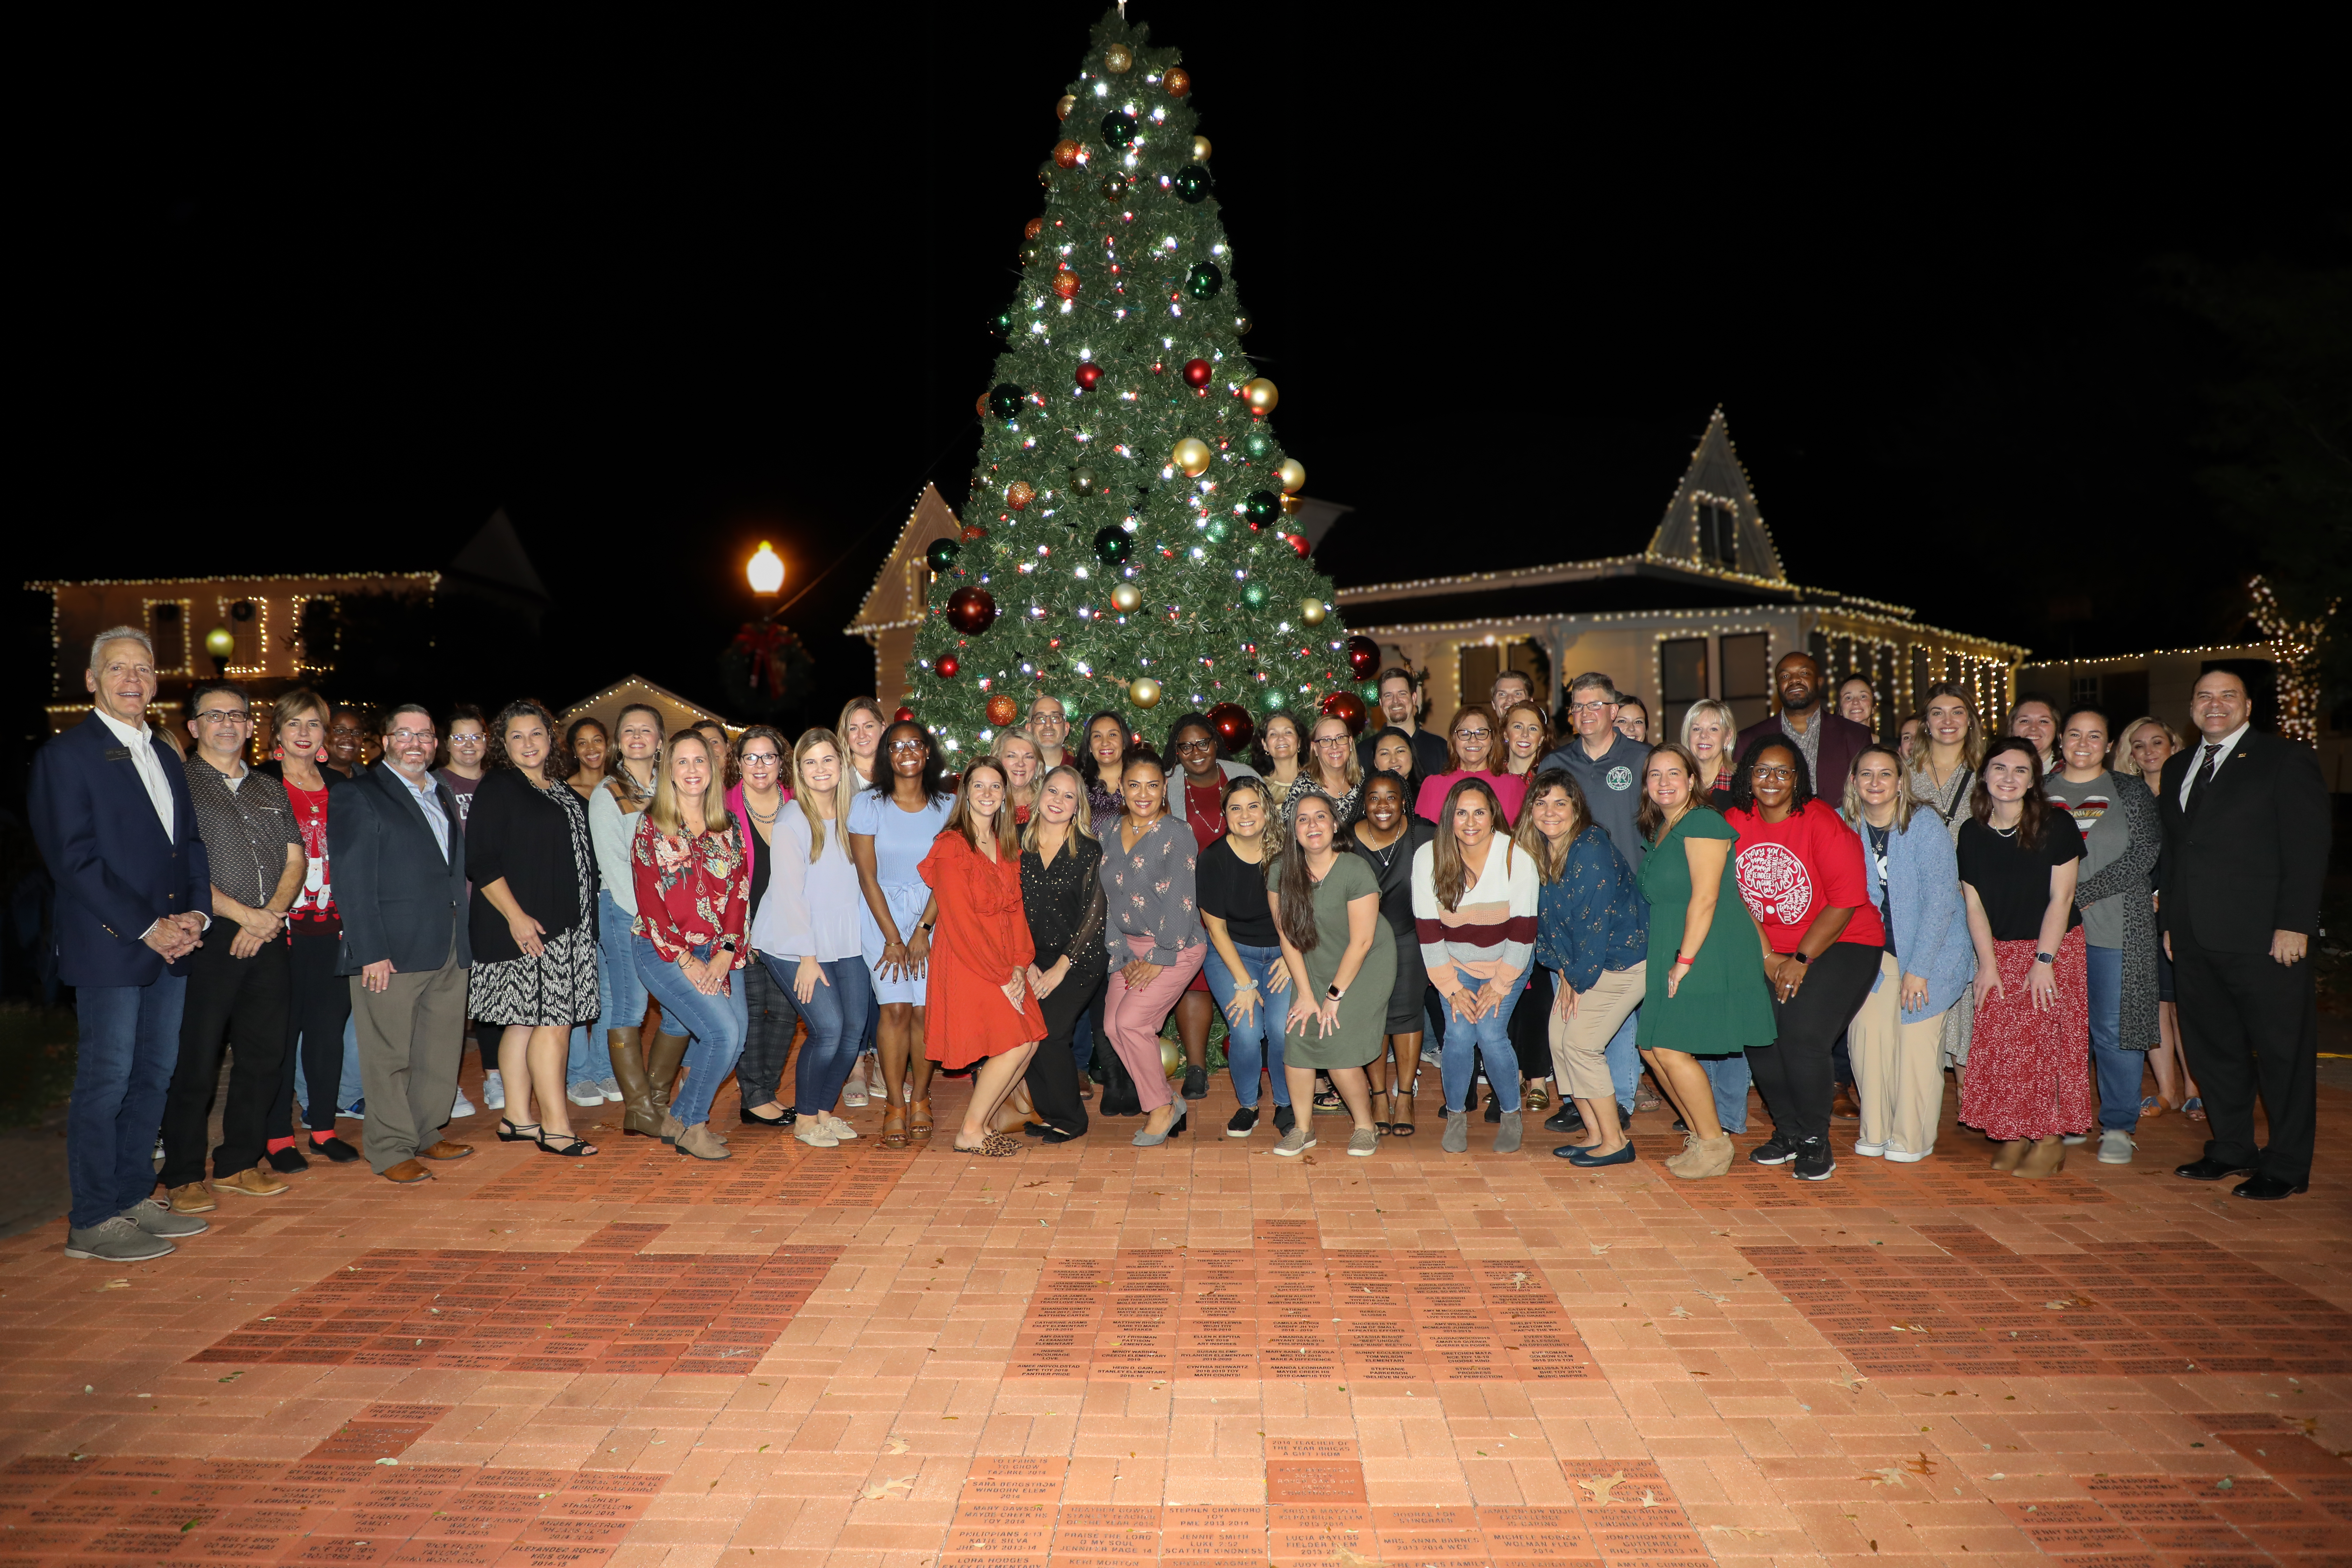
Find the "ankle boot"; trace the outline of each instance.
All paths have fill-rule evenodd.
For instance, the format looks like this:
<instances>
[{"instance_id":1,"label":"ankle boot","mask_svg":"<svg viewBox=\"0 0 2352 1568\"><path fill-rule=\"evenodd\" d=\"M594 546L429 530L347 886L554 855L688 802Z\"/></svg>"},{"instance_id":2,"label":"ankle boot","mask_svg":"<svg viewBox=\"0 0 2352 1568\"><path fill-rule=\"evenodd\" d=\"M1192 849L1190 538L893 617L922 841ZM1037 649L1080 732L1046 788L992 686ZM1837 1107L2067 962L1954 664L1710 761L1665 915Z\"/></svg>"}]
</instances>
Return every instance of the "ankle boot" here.
<instances>
[{"instance_id":1,"label":"ankle boot","mask_svg":"<svg viewBox=\"0 0 2352 1568\"><path fill-rule=\"evenodd\" d=\"M1667 1169L1678 1178L1688 1180L1712 1179L1727 1174L1731 1167L1734 1151L1732 1140L1727 1135L1706 1140L1692 1134L1684 1152L1665 1162Z\"/></svg>"},{"instance_id":2,"label":"ankle boot","mask_svg":"<svg viewBox=\"0 0 2352 1568\"><path fill-rule=\"evenodd\" d=\"M660 1136L662 1111L653 1101L651 1083L633 1029L608 1030L608 1052L615 1079L624 1093L623 1129L625 1135Z\"/></svg>"},{"instance_id":3,"label":"ankle boot","mask_svg":"<svg viewBox=\"0 0 2352 1568\"><path fill-rule=\"evenodd\" d=\"M2005 1142L1995 1153L1990 1163L1990 1169L2013 1173L2034 1145L2032 1140L2018 1139Z\"/></svg>"},{"instance_id":4,"label":"ankle boot","mask_svg":"<svg viewBox=\"0 0 2352 1568\"><path fill-rule=\"evenodd\" d=\"M646 1049L646 1076L649 1085L651 1106L657 1114L667 1112L672 1092L688 1042L688 1037L656 1034L652 1045Z\"/></svg>"},{"instance_id":5,"label":"ankle boot","mask_svg":"<svg viewBox=\"0 0 2352 1568\"><path fill-rule=\"evenodd\" d=\"M2019 1178L2045 1178L2063 1171L2066 1150L2060 1135L2053 1134L2033 1142L2030 1149L2011 1173Z\"/></svg>"}]
</instances>

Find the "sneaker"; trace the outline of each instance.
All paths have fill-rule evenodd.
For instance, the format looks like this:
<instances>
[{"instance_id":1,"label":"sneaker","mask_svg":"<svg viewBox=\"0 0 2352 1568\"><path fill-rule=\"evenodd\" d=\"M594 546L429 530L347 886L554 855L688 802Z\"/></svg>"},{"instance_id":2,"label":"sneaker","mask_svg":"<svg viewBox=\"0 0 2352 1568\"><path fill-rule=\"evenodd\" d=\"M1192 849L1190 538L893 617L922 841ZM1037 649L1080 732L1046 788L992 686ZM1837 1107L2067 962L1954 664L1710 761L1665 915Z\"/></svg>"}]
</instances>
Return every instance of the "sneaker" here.
<instances>
[{"instance_id":1,"label":"sneaker","mask_svg":"<svg viewBox=\"0 0 2352 1568\"><path fill-rule=\"evenodd\" d=\"M1581 1130L1583 1126L1580 1112L1572 1099L1564 1102L1559 1110L1546 1119L1543 1124L1546 1130L1558 1133L1570 1133Z\"/></svg>"},{"instance_id":2,"label":"sneaker","mask_svg":"<svg viewBox=\"0 0 2352 1568\"><path fill-rule=\"evenodd\" d=\"M1356 1129L1351 1132L1347 1152L1350 1156L1367 1157L1376 1153L1380 1135L1376 1129Z\"/></svg>"},{"instance_id":3,"label":"sneaker","mask_svg":"<svg viewBox=\"0 0 2352 1568\"><path fill-rule=\"evenodd\" d=\"M1815 1138L1804 1141L1797 1146L1792 1174L1799 1180L1816 1181L1828 1179L1836 1168L1833 1154L1827 1138Z\"/></svg>"},{"instance_id":4,"label":"sneaker","mask_svg":"<svg viewBox=\"0 0 2352 1568\"><path fill-rule=\"evenodd\" d=\"M814 1120L823 1131L837 1142L855 1141L859 1135L850 1124L828 1111L820 1111Z\"/></svg>"},{"instance_id":5,"label":"sneaker","mask_svg":"<svg viewBox=\"0 0 2352 1568\"><path fill-rule=\"evenodd\" d=\"M336 1112L337 1120L364 1121L364 1108L365 1102L363 1098L356 1099L349 1106L339 1108Z\"/></svg>"},{"instance_id":6,"label":"sneaker","mask_svg":"<svg viewBox=\"0 0 2352 1568\"><path fill-rule=\"evenodd\" d=\"M2088 1134L2084 1132L2063 1134L2061 1140L2062 1146L2068 1147L2078 1146L2088 1142Z\"/></svg>"},{"instance_id":7,"label":"sneaker","mask_svg":"<svg viewBox=\"0 0 2352 1568\"><path fill-rule=\"evenodd\" d=\"M2099 1149L2096 1158L2098 1163L2111 1164L2129 1164L2132 1161L2136 1142L2128 1130L2111 1128L2102 1131Z\"/></svg>"},{"instance_id":8,"label":"sneaker","mask_svg":"<svg viewBox=\"0 0 2352 1568\"><path fill-rule=\"evenodd\" d=\"M1883 1157L1886 1152L1886 1146L1884 1142L1875 1143L1858 1141L1852 1145L1852 1152L1858 1156L1868 1157Z\"/></svg>"},{"instance_id":9,"label":"sneaker","mask_svg":"<svg viewBox=\"0 0 2352 1568\"><path fill-rule=\"evenodd\" d=\"M1227 1136L1234 1138L1246 1138L1254 1131L1259 1119L1259 1109L1255 1106L1244 1106L1238 1108L1229 1120L1225 1129Z\"/></svg>"},{"instance_id":10,"label":"sneaker","mask_svg":"<svg viewBox=\"0 0 2352 1568\"><path fill-rule=\"evenodd\" d=\"M1797 1158L1798 1151L1796 1144L1786 1138L1777 1130L1765 1142L1752 1151L1748 1158L1753 1163L1764 1165L1778 1165L1790 1163Z\"/></svg>"},{"instance_id":11,"label":"sneaker","mask_svg":"<svg viewBox=\"0 0 2352 1568\"><path fill-rule=\"evenodd\" d=\"M171 1254L176 1249L171 1240L149 1233L132 1219L120 1214L96 1226L71 1229L65 1248L66 1257L120 1263L148 1261Z\"/></svg>"},{"instance_id":12,"label":"sneaker","mask_svg":"<svg viewBox=\"0 0 2352 1568\"><path fill-rule=\"evenodd\" d=\"M868 1103L868 1098L864 1079L861 1076L854 1075L845 1081L841 1097L841 1103L847 1108L865 1108Z\"/></svg>"},{"instance_id":13,"label":"sneaker","mask_svg":"<svg viewBox=\"0 0 2352 1568\"><path fill-rule=\"evenodd\" d=\"M1207 1074L1204 1067L1188 1067L1184 1078L1181 1092L1182 1098L1188 1100L1197 1100L1205 1099L1207 1092Z\"/></svg>"},{"instance_id":14,"label":"sneaker","mask_svg":"<svg viewBox=\"0 0 2352 1568\"><path fill-rule=\"evenodd\" d=\"M796 1140L809 1146L820 1148L834 1148L838 1146L838 1141L824 1129L816 1117L796 1121L793 1127L793 1135Z\"/></svg>"},{"instance_id":15,"label":"sneaker","mask_svg":"<svg viewBox=\"0 0 2352 1568\"><path fill-rule=\"evenodd\" d=\"M1295 1109L1289 1106L1277 1106L1274 1111L1273 1123L1278 1134L1286 1135L1297 1125Z\"/></svg>"},{"instance_id":16,"label":"sneaker","mask_svg":"<svg viewBox=\"0 0 2352 1568\"><path fill-rule=\"evenodd\" d=\"M450 1114L453 1119L469 1117L478 1113L478 1109L460 1089L456 1091Z\"/></svg>"},{"instance_id":17,"label":"sneaker","mask_svg":"<svg viewBox=\"0 0 2352 1568\"><path fill-rule=\"evenodd\" d=\"M1927 1151L1916 1152L1891 1148L1886 1149L1884 1156L1889 1163L1917 1163L1925 1160L1933 1152L1932 1148Z\"/></svg>"},{"instance_id":18,"label":"sneaker","mask_svg":"<svg viewBox=\"0 0 2352 1568\"><path fill-rule=\"evenodd\" d=\"M597 1081L597 1086L607 1103L620 1103L624 1101L625 1096L615 1079L610 1077Z\"/></svg>"},{"instance_id":19,"label":"sneaker","mask_svg":"<svg viewBox=\"0 0 2352 1568\"><path fill-rule=\"evenodd\" d=\"M271 1173L257 1165L226 1177L215 1176L213 1184L215 1192L233 1192L242 1195L261 1196L278 1195L289 1190L287 1184Z\"/></svg>"},{"instance_id":20,"label":"sneaker","mask_svg":"<svg viewBox=\"0 0 2352 1568\"><path fill-rule=\"evenodd\" d=\"M194 1215L175 1212L169 1203L160 1197L142 1201L124 1210L117 1217L129 1219L146 1235L174 1239L202 1234L209 1228L208 1222Z\"/></svg>"},{"instance_id":21,"label":"sneaker","mask_svg":"<svg viewBox=\"0 0 2352 1568\"><path fill-rule=\"evenodd\" d=\"M583 1080L567 1086L566 1098L572 1104L585 1107L597 1107L604 1103L604 1097L600 1085L594 1080Z\"/></svg>"},{"instance_id":22,"label":"sneaker","mask_svg":"<svg viewBox=\"0 0 2352 1568\"><path fill-rule=\"evenodd\" d=\"M484 1090L481 1104L484 1110L496 1110L506 1109L506 1100L501 1074L498 1069L485 1070L482 1085Z\"/></svg>"},{"instance_id":23,"label":"sneaker","mask_svg":"<svg viewBox=\"0 0 2352 1568\"><path fill-rule=\"evenodd\" d=\"M1272 1152L1276 1155L1286 1157L1297 1156L1316 1146L1318 1141L1312 1132L1311 1125L1295 1125L1284 1134Z\"/></svg>"}]
</instances>

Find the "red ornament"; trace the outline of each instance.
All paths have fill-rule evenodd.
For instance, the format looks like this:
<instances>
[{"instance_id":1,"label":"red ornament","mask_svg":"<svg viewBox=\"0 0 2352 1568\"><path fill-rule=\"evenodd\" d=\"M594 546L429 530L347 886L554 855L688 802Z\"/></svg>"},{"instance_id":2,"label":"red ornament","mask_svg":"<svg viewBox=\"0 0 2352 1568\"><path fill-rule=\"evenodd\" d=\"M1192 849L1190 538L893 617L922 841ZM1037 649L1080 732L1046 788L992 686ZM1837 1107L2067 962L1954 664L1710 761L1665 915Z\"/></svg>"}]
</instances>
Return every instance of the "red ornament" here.
<instances>
[{"instance_id":1,"label":"red ornament","mask_svg":"<svg viewBox=\"0 0 2352 1568\"><path fill-rule=\"evenodd\" d=\"M998 612L992 595L982 589L967 585L949 596L945 612L948 620L957 630L969 636L984 632L992 625Z\"/></svg>"},{"instance_id":2,"label":"red ornament","mask_svg":"<svg viewBox=\"0 0 2352 1568\"><path fill-rule=\"evenodd\" d=\"M1075 168L1083 160L1084 151L1080 143L1073 140L1066 139L1056 142L1051 154L1056 165L1065 170Z\"/></svg>"},{"instance_id":3,"label":"red ornament","mask_svg":"<svg viewBox=\"0 0 2352 1568\"><path fill-rule=\"evenodd\" d=\"M1302 534L1291 534L1283 536L1301 559L1308 558L1311 546Z\"/></svg>"},{"instance_id":4,"label":"red ornament","mask_svg":"<svg viewBox=\"0 0 2352 1568\"><path fill-rule=\"evenodd\" d=\"M1247 710L1238 703L1223 702L1213 706L1205 715L1228 751L1237 752L1248 746L1255 735L1255 724Z\"/></svg>"},{"instance_id":5,"label":"red ornament","mask_svg":"<svg viewBox=\"0 0 2352 1568\"><path fill-rule=\"evenodd\" d=\"M1380 667L1380 647L1374 640L1360 635L1349 637L1346 646L1347 658L1351 672L1358 680L1370 679Z\"/></svg>"},{"instance_id":6,"label":"red ornament","mask_svg":"<svg viewBox=\"0 0 2352 1568\"><path fill-rule=\"evenodd\" d=\"M1165 374L1166 367L1165 363L1154 363L1150 367L1150 373L1156 376ZM983 395L983 402L986 395Z\"/></svg>"},{"instance_id":7,"label":"red ornament","mask_svg":"<svg viewBox=\"0 0 2352 1568\"><path fill-rule=\"evenodd\" d=\"M1326 696L1319 706L1323 716L1338 718L1346 724L1351 736L1360 735L1368 718L1368 710L1361 699L1349 691L1335 691Z\"/></svg>"},{"instance_id":8,"label":"red ornament","mask_svg":"<svg viewBox=\"0 0 2352 1568\"><path fill-rule=\"evenodd\" d=\"M1024 480L1014 480L1007 487L1005 494L1008 506L1016 510L1024 510L1035 496L1034 488Z\"/></svg>"},{"instance_id":9,"label":"red ornament","mask_svg":"<svg viewBox=\"0 0 2352 1568\"><path fill-rule=\"evenodd\" d=\"M1073 272L1066 269L1055 273L1051 285L1054 292L1066 300L1075 298L1080 288L1080 279Z\"/></svg>"},{"instance_id":10,"label":"red ornament","mask_svg":"<svg viewBox=\"0 0 2352 1568\"><path fill-rule=\"evenodd\" d=\"M1206 360L1196 358L1186 363L1182 370L1182 375L1188 384L1197 389L1205 387L1213 374L1212 365Z\"/></svg>"},{"instance_id":11,"label":"red ornament","mask_svg":"<svg viewBox=\"0 0 2352 1568\"><path fill-rule=\"evenodd\" d=\"M961 531L961 539L968 542L976 541L986 538L988 531L984 526L975 523L963 526Z\"/></svg>"},{"instance_id":12,"label":"red ornament","mask_svg":"<svg viewBox=\"0 0 2352 1568\"><path fill-rule=\"evenodd\" d=\"M1101 379L1102 372L1099 365L1092 362L1082 362L1076 367L1075 375L1076 384L1082 390L1093 390Z\"/></svg>"},{"instance_id":13,"label":"red ornament","mask_svg":"<svg viewBox=\"0 0 2352 1568\"><path fill-rule=\"evenodd\" d=\"M1172 97L1181 98L1187 96L1192 89L1192 82L1188 71L1179 66L1169 68L1163 76L1162 84L1166 91Z\"/></svg>"},{"instance_id":14,"label":"red ornament","mask_svg":"<svg viewBox=\"0 0 2352 1568\"><path fill-rule=\"evenodd\" d=\"M938 675L944 679L954 679L960 671L960 661L954 656L944 656L938 659L935 666Z\"/></svg>"},{"instance_id":15,"label":"red ornament","mask_svg":"<svg viewBox=\"0 0 2352 1568\"><path fill-rule=\"evenodd\" d=\"M990 699L985 709L987 719L992 724L1001 727L1011 724L1016 718L1019 710L1017 703L1011 697L1000 694Z\"/></svg>"},{"instance_id":16,"label":"red ornament","mask_svg":"<svg viewBox=\"0 0 2352 1568\"><path fill-rule=\"evenodd\" d=\"M894 722L912 722L915 719L914 710L909 707L902 706L896 710L894 717Z\"/></svg>"},{"instance_id":17,"label":"red ornament","mask_svg":"<svg viewBox=\"0 0 2352 1568\"><path fill-rule=\"evenodd\" d=\"M1042 218L1033 217L1024 227L1024 237L1034 240L1040 234L1044 226Z\"/></svg>"}]
</instances>

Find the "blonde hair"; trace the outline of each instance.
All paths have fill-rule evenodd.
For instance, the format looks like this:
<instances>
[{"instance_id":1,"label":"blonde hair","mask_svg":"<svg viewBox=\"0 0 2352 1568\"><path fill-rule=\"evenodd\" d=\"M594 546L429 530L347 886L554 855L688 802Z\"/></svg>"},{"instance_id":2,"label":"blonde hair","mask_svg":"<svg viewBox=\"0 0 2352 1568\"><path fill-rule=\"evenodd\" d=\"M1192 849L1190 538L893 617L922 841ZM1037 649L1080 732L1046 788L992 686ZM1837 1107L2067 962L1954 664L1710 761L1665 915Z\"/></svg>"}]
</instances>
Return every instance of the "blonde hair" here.
<instances>
[{"instance_id":1,"label":"blonde hair","mask_svg":"<svg viewBox=\"0 0 2352 1568\"><path fill-rule=\"evenodd\" d=\"M667 744L665 763L656 774L654 795L645 813L656 832L670 838L684 835L683 818L672 774L678 745L689 740L705 752L706 763L716 775L719 766L707 736L698 729L688 728L671 734ZM713 832L732 833L733 818L721 799L715 812L709 802L721 788L718 776L713 776L706 787L704 810L706 836Z\"/></svg>"},{"instance_id":2,"label":"blonde hair","mask_svg":"<svg viewBox=\"0 0 2352 1568\"><path fill-rule=\"evenodd\" d=\"M1020 845L1025 850L1038 850L1038 835L1044 823L1042 809L1042 797L1046 784L1056 775L1067 774L1073 782L1076 802L1068 827L1073 837L1093 838L1087 805L1087 788L1083 773L1076 766L1066 763L1045 770L1038 778L1034 787L1035 794L1029 820L1021 831Z\"/></svg>"},{"instance_id":3,"label":"blonde hair","mask_svg":"<svg viewBox=\"0 0 2352 1568\"><path fill-rule=\"evenodd\" d=\"M1339 724L1342 731L1342 739L1348 742L1345 747L1342 772L1348 793L1360 789L1363 780L1363 770L1345 721L1330 715L1319 716L1308 729L1308 748L1311 753L1314 742L1314 732L1324 721ZM1312 762L1303 765L1302 771L1310 772L1315 777L1318 787L1327 788L1320 782L1321 761L1318 753L1315 753Z\"/></svg>"},{"instance_id":4,"label":"blonde hair","mask_svg":"<svg viewBox=\"0 0 2352 1568\"><path fill-rule=\"evenodd\" d=\"M992 757L979 757L968 763L959 783L952 805L940 834L958 834L977 851L982 847L977 829L977 817L971 807L971 787L975 775L983 769L997 777L1002 794L993 824L999 860L1017 860L1022 847L1020 834L1014 824L1010 783L1000 762Z\"/></svg>"},{"instance_id":5,"label":"blonde hair","mask_svg":"<svg viewBox=\"0 0 2352 1568\"><path fill-rule=\"evenodd\" d=\"M1721 726L1723 732L1717 753L1725 769L1730 766L1738 729L1735 715L1727 704L1717 699L1708 698L1694 701L1684 714L1677 739L1685 750L1696 754L1690 742L1694 721L1711 717Z\"/></svg>"},{"instance_id":6,"label":"blonde hair","mask_svg":"<svg viewBox=\"0 0 2352 1568\"><path fill-rule=\"evenodd\" d=\"M1911 784L1911 773L1895 746L1873 742L1858 752L1845 782L1843 799L1843 812L1848 823L1859 831L1864 822L1864 804L1858 787L1858 771L1861 761L1873 754L1885 755L1895 765L1896 780L1894 827L1897 832L1907 832L1914 813L1921 804Z\"/></svg>"},{"instance_id":7,"label":"blonde hair","mask_svg":"<svg viewBox=\"0 0 2352 1568\"><path fill-rule=\"evenodd\" d=\"M2124 726L2113 749L2110 771L2123 776L2144 778L2145 774L2132 751L2133 741L2141 726L2154 724L2164 731L2174 752L2181 749L2181 738L2171 726L2152 716L2143 715Z\"/></svg>"},{"instance_id":8,"label":"blonde hair","mask_svg":"<svg viewBox=\"0 0 2352 1568\"><path fill-rule=\"evenodd\" d=\"M855 771L842 742L833 731L814 727L803 732L792 750L792 765L795 800L806 801L818 795L806 782L803 768L803 756L817 744L828 745L835 751L839 769L833 793L835 817L841 832L846 833L849 811L856 789ZM810 860L813 864L820 858L825 843L824 819L804 805L802 811L809 828L811 841Z\"/></svg>"}]
</instances>

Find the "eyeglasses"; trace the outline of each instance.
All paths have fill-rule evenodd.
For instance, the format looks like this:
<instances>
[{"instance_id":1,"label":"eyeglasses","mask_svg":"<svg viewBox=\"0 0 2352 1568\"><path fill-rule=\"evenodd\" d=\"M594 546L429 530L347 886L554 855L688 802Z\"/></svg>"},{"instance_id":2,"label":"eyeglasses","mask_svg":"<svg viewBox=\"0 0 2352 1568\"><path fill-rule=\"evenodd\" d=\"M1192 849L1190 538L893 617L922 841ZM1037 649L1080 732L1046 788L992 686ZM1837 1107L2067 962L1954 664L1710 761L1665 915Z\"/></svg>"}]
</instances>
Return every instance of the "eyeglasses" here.
<instances>
[{"instance_id":1,"label":"eyeglasses","mask_svg":"<svg viewBox=\"0 0 2352 1568\"><path fill-rule=\"evenodd\" d=\"M1792 780L1794 776L1794 770L1788 766L1758 764L1752 768L1752 777L1759 780L1769 779Z\"/></svg>"},{"instance_id":2,"label":"eyeglasses","mask_svg":"<svg viewBox=\"0 0 2352 1568\"><path fill-rule=\"evenodd\" d=\"M778 763L780 760L779 756L774 752L758 753L747 753L742 754L740 762L743 766L748 767L755 765L772 766Z\"/></svg>"},{"instance_id":3,"label":"eyeglasses","mask_svg":"<svg viewBox=\"0 0 2352 1568\"><path fill-rule=\"evenodd\" d=\"M390 732L387 738L395 742L403 744L431 743L436 739L436 731L430 728L422 730L404 729Z\"/></svg>"},{"instance_id":4,"label":"eyeglasses","mask_svg":"<svg viewBox=\"0 0 2352 1568\"><path fill-rule=\"evenodd\" d=\"M1484 740L1491 738L1491 729L1464 729L1454 731L1456 740Z\"/></svg>"},{"instance_id":5,"label":"eyeglasses","mask_svg":"<svg viewBox=\"0 0 2352 1568\"><path fill-rule=\"evenodd\" d=\"M925 742L908 739L894 742L888 748L892 754L906 753L922 753L928 752L928 745Z\"/></svg>"},{"instance_id":6,"label":"eyeglasses","mask_svg":"<svg viewBox=\"0 0 2352 1568\"><path fill-rule=\"evenodd\" d=\"M1570 703L1570 712L1579 714L1600 713L1613 703L1606 700L1594 700L1580 703Z\"/></svg>"},{"instance_id":7,"label":"eyeglasses","mask_svg":"<svg viewBox=\"0 0 2352 1568\"><path fill-rule=\"evenodd\" d=\"M251 717L248 710L213 710L196 714L194 721L198 723L237 724L250 722Z\"/></svg>"},{"instance_id":8,"label":"eyeglasses","mask_svg":"<svg viewBox=\"0 0 2352 1568\"><path fill-rule=\"evenodd\" d=\"M1186 754L1214 752L1215 742L1205 740L1181 742L1174 749L1181 754Z\"/></svg>"},{"instance_id":9,"label":"eyeglasses","mask_svg":"<svg viewBox=\"0 0 2352 1568\"><path fill-rule=\"evenodd\" d=\"M1318 737L1313 742L1318 748L1326 747L1345 748L1349 742L1349 737L1342 735L1334 737Z\"/></svg>"}]
</instances>

